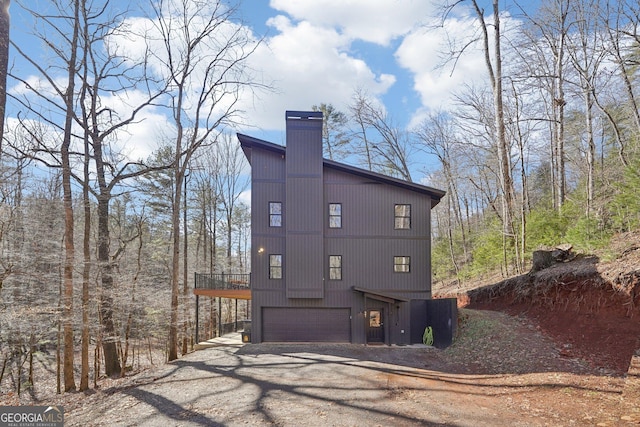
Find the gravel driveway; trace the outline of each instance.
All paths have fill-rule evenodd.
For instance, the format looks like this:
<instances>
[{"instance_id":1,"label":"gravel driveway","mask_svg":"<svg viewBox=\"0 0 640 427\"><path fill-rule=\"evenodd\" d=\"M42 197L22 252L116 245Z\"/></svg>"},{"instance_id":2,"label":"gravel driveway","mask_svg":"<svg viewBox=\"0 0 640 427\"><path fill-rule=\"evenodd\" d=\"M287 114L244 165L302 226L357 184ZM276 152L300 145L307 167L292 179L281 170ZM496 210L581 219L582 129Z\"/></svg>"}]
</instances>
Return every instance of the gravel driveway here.
<instances>
[{"instance_id":1,"label":"gravel driveway","mask_svg":"<svg viewBox=\"0 0 640 427\"><path fill-rule=\"evenodd\" d=\"M589 401L578 403L571 395L574 391L583 393L595 402L606 400L619 403L625 381L617 378L595 388L584 382L584 376L559 372L524 374L471 375L449 372L440 365L442 350L424 347L368 347L345 344L250 344L243 347L239 340L192 353L152 371L138 375L129 383L85 397L81 406L65 408L65 426L242 426L423 426L428 425L463 426L494 426L595 425L595 421L619 420L620 412L612 407L613 414L589 414L575 409L577 404L591 405Z\"/></svg>"}]
</instances>

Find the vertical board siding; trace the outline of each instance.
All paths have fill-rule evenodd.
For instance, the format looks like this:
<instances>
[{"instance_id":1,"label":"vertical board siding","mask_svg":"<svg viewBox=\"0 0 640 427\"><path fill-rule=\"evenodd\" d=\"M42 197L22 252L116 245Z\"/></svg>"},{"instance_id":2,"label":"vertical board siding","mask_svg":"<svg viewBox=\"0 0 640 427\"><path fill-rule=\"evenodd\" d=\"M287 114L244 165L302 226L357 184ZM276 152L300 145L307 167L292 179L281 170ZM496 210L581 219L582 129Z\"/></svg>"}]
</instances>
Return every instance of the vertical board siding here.
<instances>
[{"instance_id":1,"label":"vertical board siding","mask_svg":"<svg viewBox=\"0 0 640 427\"><path fill-rule=\"evenodd\" d=\"M297 178L288 180L286 188L286 198L287 202L285 208L287 219L286 225L287 233L312 233L321 236L323 231L323 205L322 192L318 195L319 188L322 189L322 182L317 178Z\"/></svg>"},{"instance_id":2,"label":"vertical board siding","mask_svg":"<svg viewBox=\"0 0 640 427\"><path fill-rule=\"evenodd\" d=\"M431 294L430 259L430 220L431 198L405 189L400 189L380 183L374 184L362 178L325 167L325 184L324 189L326 210L325 229L325 256L332 254L343 256L343 282L360 287L394 293L411 298L429 298ZM394 204L411 204L411 230L395 230L394 225ZM328 229L328 203L342 203L343 227L339 229ZM393 268L393 256L411 256L411 273L394 273Z\"/></svg>"},{"instance_id":3,"label":"vertical board siding","mask_svg":"<svg viewBox=\"0 0 640 427\"><path fill-rule=\"evenodd\" d=\"M287 223L287 218L285 198L285 189L284 182L280 183L274 182L255 182L252 186L251 200L252 206L251 216L252 226L262 234L284 235L284 231ZM269 227L269 202L281 202L283 207L282 218L282 227Z\"/></svg>"},{"instance_id":4,"label":"vertical board siding","mask_svg":"<svg viewBox=\"0 0 640 427\"><path fill-rule=\"evenodd\" d=\"M287 267L285 271L286 283L286 292L288 298L322 298L324 295L323 276L323 251L322 238L321 234L307 235L296 235L288 234L286 240L286 249Z\"/></svg>"},{"instance_id":5,"label":"vertical board siding","mask_svg":"<svg viewBox=\"0 0 640 427\"><path fill-rule=\"evenodd\" d=\"M284 159L283 155L263 150L252 150L252 161L251 166L252 180L267 181L276 181L281 182L284 184L286 176L284 166Z\"/></svg>"},{"instance_id":6,"label":"vertical board siding","mask_svg":"<svg viewBox=\"0 0 640 427\"><path fill-rule=\"evenodd\" d=\"M324 294L323 267L323 185L322 136L322 120L290 118L288 112L286 123L287 154L285 158L286 178L286 250L288 267L285 271L287 298L322 298Z\"/></svg>"},{"instance_id":7,"label":"vertical board siding","mask_svg":"<svg viewBox=\"0 0 640 427\"><path fill-rule=\"evenodd\" d=\"M251 201L252 205L251 212L252 227L251 246L252 296L252 342L262 342L262 324L261 307L267 301L280 294L284 294L285 280L269 280L269 254L283 254L283 268L286 268L285 226L287 221L285 208L286 204L286 189L285 185L286 177L283 156L267 151L253 149L251 155L252 170ZM283 202L283 227L269 227L268 202Z\"/></svg>"}]
</instances>

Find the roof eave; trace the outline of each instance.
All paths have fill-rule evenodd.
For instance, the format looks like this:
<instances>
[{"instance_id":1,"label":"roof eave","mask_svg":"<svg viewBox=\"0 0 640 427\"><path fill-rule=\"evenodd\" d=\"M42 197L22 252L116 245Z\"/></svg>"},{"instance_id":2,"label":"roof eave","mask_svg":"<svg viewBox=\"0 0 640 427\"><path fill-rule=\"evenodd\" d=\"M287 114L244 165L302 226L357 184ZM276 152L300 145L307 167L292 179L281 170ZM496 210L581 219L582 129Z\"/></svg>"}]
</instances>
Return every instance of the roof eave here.
<instances>
[{"instance_id":1,"label":"roof eave","mask_svg":"<svg viewBox=\"0 0 640 427\"><path fill-rule=\"evenodd\" d=\"M323 165L330 168L380 182L396 186L430 196L433 202L431 207L435 207L446 193L445 191L418 184L359 168L330 160L323 159ZM286 155L286 147L253 137L239 133L238 132L237 136L246 157L251 165L251 149L255 147L283 155Z\"/></svg>"},{"instance_id":2,"label":"roof eave","mask_svg":"<svg viewBox=\"0 0 640 427\"><path fill-rule=\"evenodd\" d=\"M435 206L446 193L445 191L422 185L406 181L396 178L359 168L330 160L324 159L325 166L338 170L385 183L404 188L431 196L435 203L432 205Z\"/></svg>"}]
</instances>

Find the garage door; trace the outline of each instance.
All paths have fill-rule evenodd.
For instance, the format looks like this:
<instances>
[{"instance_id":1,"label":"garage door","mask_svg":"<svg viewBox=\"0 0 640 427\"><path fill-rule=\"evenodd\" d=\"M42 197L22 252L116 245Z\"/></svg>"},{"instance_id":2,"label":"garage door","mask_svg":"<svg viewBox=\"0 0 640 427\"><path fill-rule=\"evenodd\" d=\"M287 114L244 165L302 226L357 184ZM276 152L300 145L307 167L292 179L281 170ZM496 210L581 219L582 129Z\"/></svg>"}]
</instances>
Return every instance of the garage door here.
<instances>
[{"instance_id":1,"label":"garage door","mask_svg":"<svg viewBox=\"0 0 640 427\"><path fill-rule=\"evenodd\" d=\"M263 341L271 342L351 342L350 308L285 308L265 307L262 311L262 330Z\"/></svg>"}]
</instances>

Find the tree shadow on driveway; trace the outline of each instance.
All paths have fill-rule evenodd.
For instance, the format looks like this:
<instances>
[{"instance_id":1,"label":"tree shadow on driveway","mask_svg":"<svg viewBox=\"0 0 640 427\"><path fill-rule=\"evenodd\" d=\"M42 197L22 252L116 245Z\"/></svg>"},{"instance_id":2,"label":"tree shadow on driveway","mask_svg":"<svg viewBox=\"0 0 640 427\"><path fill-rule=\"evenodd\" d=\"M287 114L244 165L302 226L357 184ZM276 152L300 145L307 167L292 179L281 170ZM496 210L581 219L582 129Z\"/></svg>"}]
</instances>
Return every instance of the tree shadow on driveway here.
<instances>
[{"instance_id":1,"label":"tree shadow on driveway","mask_svg":"<svg viewBox=\"0 0 640 427\"><path fill-rule=\"evenodd\" d=\"M508 401L525 397L534 389L552 390L558 388L609 395L619 393L615 388L596 389L581 385L577 378L574 384L561 374L523 380L523 375L462 375L407 366L414 356L431 349L399 348L384 349L350 345L281 345L259 344L236 348L228 347L203 350L171 363L171 369L147 382L123 391L143 405L135 404L131 416L137 420L136 425L287 425L304 426L329 425L432 425L447 426L490 425L494 426L535 425L541 420L513 410Z\"/></svg>"}]
</instances>

